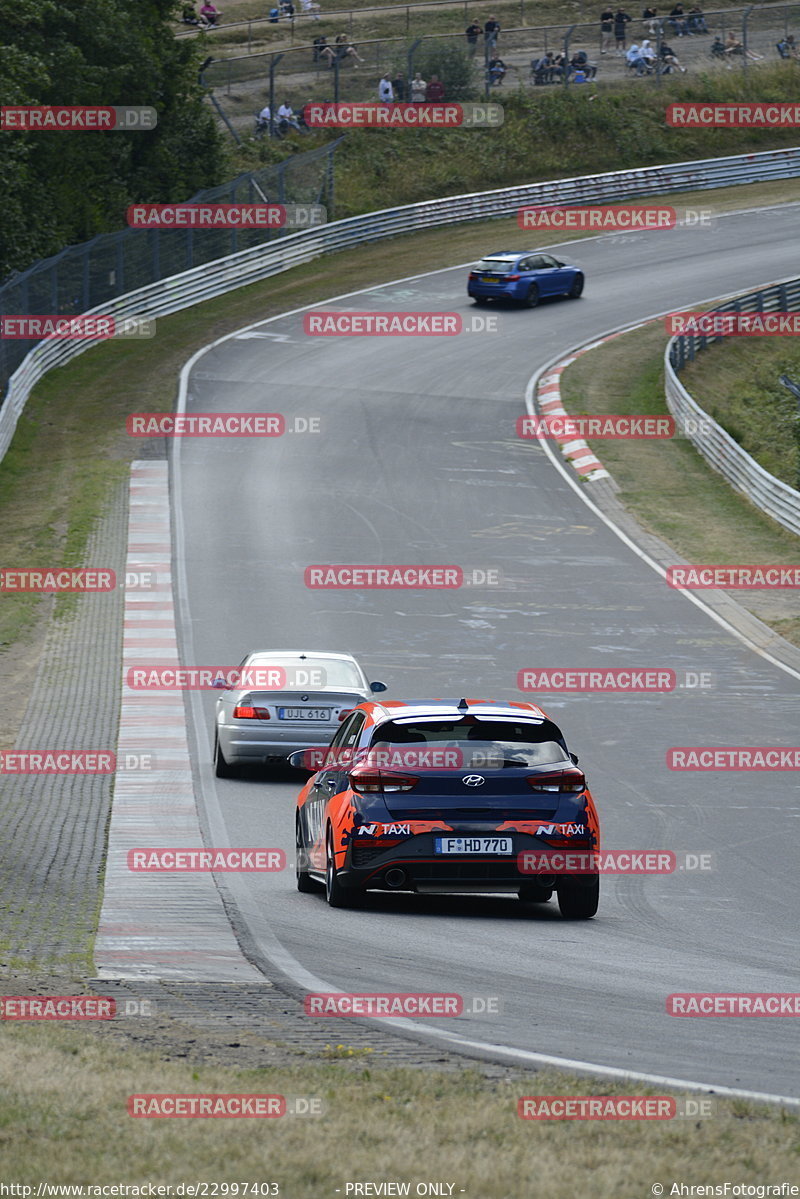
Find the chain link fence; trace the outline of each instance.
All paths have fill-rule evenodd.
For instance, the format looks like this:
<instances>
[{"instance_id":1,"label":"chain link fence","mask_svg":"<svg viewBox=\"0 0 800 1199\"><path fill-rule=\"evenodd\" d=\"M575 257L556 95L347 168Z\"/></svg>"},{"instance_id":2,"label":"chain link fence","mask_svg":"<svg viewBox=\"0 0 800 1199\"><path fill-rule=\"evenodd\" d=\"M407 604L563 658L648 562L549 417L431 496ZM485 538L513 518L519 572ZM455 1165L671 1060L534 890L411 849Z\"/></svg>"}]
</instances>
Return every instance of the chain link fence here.
<instances>
[{"instance_id":1,"label":"chain link fence","mask_svg":"<svg viewBox=\"0 0 800 1199\"><path fill-rule=\"evenodd\" d=\"M292 232L284 229L168 229L127 229L99 236L86 243L73 246L8 278L0 289L0 312L1 316L74 315L100 308L126 293ZM327 145L289 158L282 163L240 176L220 186L198 192L189 202L315 204L324 205L331 220L334 206L333 159L341 137ZM0 338L0 394L5 395L8 380L37 341Z\"/></svg>"},{"instance_id":2,"label":"chain link fence","mask_svg":"<svg viewBox=\"0 0 800 1199\"><path fill-rule=\"evenodd\" d=\"M800 37L800 4L747 6L690 13L694 0L687 0L684 19L667 16L673 5L664 8L655 19L641 17L643 0L630 10L624 38L619 46L613 32L603 35L598 15L596 20L545 26L514 24L502 28L495 48L487 45L483 33L473 46L468 43L463 26L451 34L425 34L417 38L389 37L347 41L356 51L333 62L311 44L211 60L202 77L237 134L252 132L255 113L268 101L287 102L298 112L308 101L353 101L378 100L378 82L385 71L394 79L401 70L408 81L419 63L429 64L459 56L466 60L471 94L447 95L447 99L499 98L512 87L600 85L629 79L633 88L661 85L664 74L744 71L755 62L795 61L791 50L784 56L778 47L788 35ZM557 61L547 69L534 68L547 54L564 56L566 64L580 50L587 56L587 69L580 75ZM656 61L644 67L629 64L626 52L647 38ZM675 62L666 61L661 52L662 43L674 52ZM488 65L494 56L501 58L502 70L491 72Z\"/></svg>"}]
</instances>

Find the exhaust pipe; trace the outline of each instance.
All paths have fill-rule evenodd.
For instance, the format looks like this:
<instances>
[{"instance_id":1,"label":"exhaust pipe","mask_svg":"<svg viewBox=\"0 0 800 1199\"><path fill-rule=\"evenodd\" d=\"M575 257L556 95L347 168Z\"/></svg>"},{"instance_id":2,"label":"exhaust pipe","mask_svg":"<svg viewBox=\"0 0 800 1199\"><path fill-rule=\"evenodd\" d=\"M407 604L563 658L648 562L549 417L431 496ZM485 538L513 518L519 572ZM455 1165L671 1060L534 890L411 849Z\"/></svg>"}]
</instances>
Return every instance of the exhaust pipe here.
<instances>
[{"instance_id":1,"label":"exhaust pipe","mask_svg":"<svg viewBox=\"0 0 800 1199\"><path fill-rule=\"evenodd\" d=\"M407 875L405 870L400 868L390 868L385 873L384 878L386 885L393 889L397 889L403 887L407 880Z\"/></svg>"}]
</instances>

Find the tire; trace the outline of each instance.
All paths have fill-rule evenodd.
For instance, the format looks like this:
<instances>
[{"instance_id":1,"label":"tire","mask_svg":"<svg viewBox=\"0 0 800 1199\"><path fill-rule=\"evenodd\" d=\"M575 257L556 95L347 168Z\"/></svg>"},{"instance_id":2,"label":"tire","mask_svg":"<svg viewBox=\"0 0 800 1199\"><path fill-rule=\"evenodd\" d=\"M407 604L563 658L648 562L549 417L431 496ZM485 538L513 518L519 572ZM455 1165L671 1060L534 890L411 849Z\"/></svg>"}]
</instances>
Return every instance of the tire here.
<instances>
[{"instance_id":1,"label":"tire","mask_svg":"<svg viewBox=\"0 0 800 1199\"><path fill-rule=\"evenodd\" d=\"M302 893L318 893L320 889L320 884L315 880L311 876L307 871L302 869L300 865L302 857L307 852L302 844L300 832L300 820L298 815L296 823L296 880L297 890Z\"/></svg>"},{"instance_id":2,"label":"tire","mask_svg":"<svg viewBox=\"0 0 800 1199\"><path fill-rule=\"evenodd\" d=\"M583 275L576 275L568 293L569 298L576 299L580 297L583 291L585 279Z\"/></svg>"},{"instance_id":3,"label":"tire","mask_svg":"<svg viewBox=\"0 0 800 1199\"><path fill-rule=\"evenodd\" d=\"M238 767L230 764L226 761L222 753L219 743L218 735L215 730L214 749L214 773L217 778L230 779L238 777Z\"/></svg>"},{"instance_id":4,"label":"tire","mask_svg":"<svg viewBox=\"0 0 800 1199\"><path fill-rule=\"evenodd\" d=\"M480 306L485 306L488 302L488 297L482 296L472 296L473 301L475 305Z\"/></svg>"},{"instance_id":5,"label":"tire","mask_svg":"<svg viewBox=\"0 0 800 1199\"><path fill-rule=\"evenodd\" d=\"M577 880L573 880L558 887L558 904L562 916L567 919L588 919L594 916L597 912L599 900L599 876L595 875Z\"/></svg>"},{"instance_id":6,"label":"tire","mask_svg":"<svg viewBox=\"0 0 800 1199\"><path fill-rule=\"evenodd\" d=\"M539 301L539 290L537 284L531 284L528 289L526 295L522 301L523 306L530 309L536 307Z\"/></svg>"},{"instance_id":7,"label":"tire","mask_svg":"<svg viewBox=\"0 0 800 1199\"><path fill-rule=\"evenodd\" d=\"M352 908L358 906L361 893L345 889L339 882L335 862L332 830L329 825L326 840L326 869L325 888L326 900L329 906L335 908Z\"/></svg>"},{"instance_id":8,"label":"tire","mask_svg":"<svg viewBox=\"0 0 800 1199\"><path fill-rule=\"evenodd\" d=\"M545 903L549 901L552 896L552 888L543 888L528 884L520 887L518 894L520 901L526 903Z\"/></svg>"}]
</instances>

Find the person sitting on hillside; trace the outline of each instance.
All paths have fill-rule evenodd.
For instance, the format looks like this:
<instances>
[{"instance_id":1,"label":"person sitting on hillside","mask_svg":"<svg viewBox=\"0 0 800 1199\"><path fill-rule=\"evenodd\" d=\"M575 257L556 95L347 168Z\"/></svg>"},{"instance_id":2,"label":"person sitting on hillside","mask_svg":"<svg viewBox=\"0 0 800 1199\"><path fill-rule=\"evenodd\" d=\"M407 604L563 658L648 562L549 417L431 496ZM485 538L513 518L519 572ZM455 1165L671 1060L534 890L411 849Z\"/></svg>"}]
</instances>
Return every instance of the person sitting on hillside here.
<instances>
[{"instance_id":1,"label":"person sitting on hillside","mask_svg":"<svg viewBox=\"0 0 800 1199\"><path fill-rule=\"evenodd\" d=\"M507 70L505 63L497 55L488 62L488 70L490 86L501 85Z\"/></svg>"},{"instance_id":2,"label":"person sitting on hillside","mask_svg":"<svg viewBox=\"0 0 800 1199\"><path fill-rule=\"evenodd\" d=\"M314 0L300 0L301 8L304 15L311 15L316 20L321 20L319 13L320 5Z\"/></svg>"},{"instance_id":3,"label":"person sitting on hillside","mask_svg":"<svg viewBox=\"0 0 800 1199\"><path fill-rule=\"evenodd\" d=\"M782 59L798 58L798 50L796 45L794 36L788 33L777 45L777 49Z\"/></svg>"},{"instance_id":4,"label":"person sitting on hillside","mask_svg":"<svg viewBox=\"0 0 800 1199\"><path fill-rule=\"evenodd\" d=\"M681 3L677 3L671 11L668 19L674 33L679 37L688 35L688 22L686 18L684 8Z\"/></svg>"},{"instance_id":5,"label":"person sitting on hillside","mask_svg":"<svg viewBox=\"0 0 800 1199\"><path fill-rule=\"evenodd\" d=\"M300 128L291 106L285 99L278 109L277 116L281 132L285 132L287 127L291 127L300 132Z\"/></svg>"},{"instance_id":6,"label":"person sitting on hillside","mask_svg":"<svg viewBox=\"0 0 800 1199\"><path fill-rule=\"evenodd\" d=\"M345 33L341 33L335 37L336 55L340 62L344 61L349 57L355 59L357 63L363 63L364 59L359 55L355 46L349 40Z\"/></svg>"},{"instance_id":7,"label":"person sitting on hillside","mask_svg":"<svg viewBox=\"0 0 800 1199\"><path fill-rule=\"evenodd\" d=\"M324 51L329 50L326 37L321 35L314 39L312 44L313 48L313 62L317 63L324 57Z\"/></svg>"},{"instance_id":8,"label":"person sitting on hillside","mask_svg":"<svg viewBox=\"0 0 800 1199\"><path fill-rule=\"evenodd\" d=\"M205 27L212 27L216 26L218 20L222 14L210 0L208 0L200 7L200 17L202 22L205 22Z\"/></svg>"},{"instance_id":9,"label":"person sitting on hillside","mask_svg":"<svg viewBox=\"0 0 800 1199\"><path fill-rule=\"evenodd\" d=\"M665 68L672 69L676 68L685 74L686 69L680 62L672 47L668 45L665 41L662 41L660 47L660 55Z\"/></svg>"},{"instance_id":10,"label":"person sitting on hillside","mask_svg":"<svg viewBox=\"0 0 800 1199\"><path fill-rule=\"evenodd\" d=\"M630 69L635 69L637 76L643 75L649 73L649 66L648 62L641 54L639 44L633 43L626 53L626 58L627 64Z\"/></svg>"},{"instance_id":11,"label":"person sitting on hillside","mask_svg":"<svg viewBox=\"0 0 800 1199\"><path fill-rule=\"evenodd\" d=\"M703 12L699 7L696 6L689 10L687 17L688 30L690 34L701 34L709 32Z\"/></svg>"},{"instance_id":12,"label":"person sitting on hillside","mask_svg":"<svg viewBox=\"0 0 800 1199\"><path fill-rule=\"evenodd\" d=\"M724 51L727 56L742 55L745 53L743 44L736 37L733 31L729 31L726 36ZM753 60L760 60L764 57L749 50L746 53L747 58Z\"/></svg>"},{"instance_id":13,"label":"person sitting on hillside","mask_svg":"<svg viewBox=\"0 0 800 1199\"><path fill-rule=\"evenodd\" d=\"M182 13L181 20L184 24L197 26L200 23L193 3L184 3L182 9Z\"/></svg>"},{"instance_id":14,"label":"person sitting on hillside","mask_svg":"<svg viewBox=\"0 0 800 1199\"><path fill-rule=\"evenodd\" d=\"M580 71L584 72L587 79L595 79L597 72L597 64L589 61L587 52L578 49L573 55L569 64L571 74Z\"/></svg>"}]
</instances>

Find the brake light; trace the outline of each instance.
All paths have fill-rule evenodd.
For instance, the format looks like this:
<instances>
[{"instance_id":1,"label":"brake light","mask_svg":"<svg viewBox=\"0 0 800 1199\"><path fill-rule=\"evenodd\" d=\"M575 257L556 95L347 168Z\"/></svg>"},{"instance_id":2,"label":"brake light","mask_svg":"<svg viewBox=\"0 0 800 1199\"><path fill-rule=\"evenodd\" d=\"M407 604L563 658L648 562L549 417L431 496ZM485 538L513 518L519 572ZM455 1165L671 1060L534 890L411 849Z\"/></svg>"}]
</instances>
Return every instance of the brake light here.
<instances>
[{"instance_id":1,"label":"brake light","mask_svg":"<svg viewBox=\"0 0 800 1199\"><path fill-rule=\"evenodd\" d=\"M478 278L478 274L476 272L472 271L471 271L468 276L470 280L477 278Z\"/></svg>"},{"instance_id":2,"label":"brake light","mask_svg":"<svg viewBox=\"0 0 800 1199\"><path fill-rule=\"evenodd\" d=\"M341 722L348 716L349 716L353 709L345 709L340 712L338 717L338 721Z\"/></svg>"},{"instance_id":3,"label":"brake light","mask_svg":"<svg viewBox=\"0 0 800 1199\"><path fill-rule=\"evenodd\" d=\"M255 719L268 720L271 718L268 710L260 707L244 706L235 706L233 712L233 718L238 719Z\"/></svg>"},{"instance_id":4,"label":"brake light","mask_svg":"<svg viewBox=\"0 0 800 1199\"><path fill-rule=\"evenodd\" d=\"M369 794L379 792L402 792L409 791L415 787L418 781L416 776L387 773L368 766L359 766L349 773L350 784L357 792Z\"/></svg>"},{"instance_id":5,"label":"brake light","mask_svg":"<svg viewBox=\"0 0 800 1199\"><path fill-rule=\"evenodd\" d=\"M526 780L531 789L536 792L583 792L586 788L585 776L582 771L575 769L567 769L560 771L529 776Z\"/></svg>"},{"instance_id":6,"label":"brake light","mask_svg":"<svg viewBox=\"0 0 800 1199\"><path fill-rule=\"evenodd\" d=\"M521 276L517 274L510 274L505 277L507 282L514 282L520 280Z\"/></svg>"}]
</instances>

